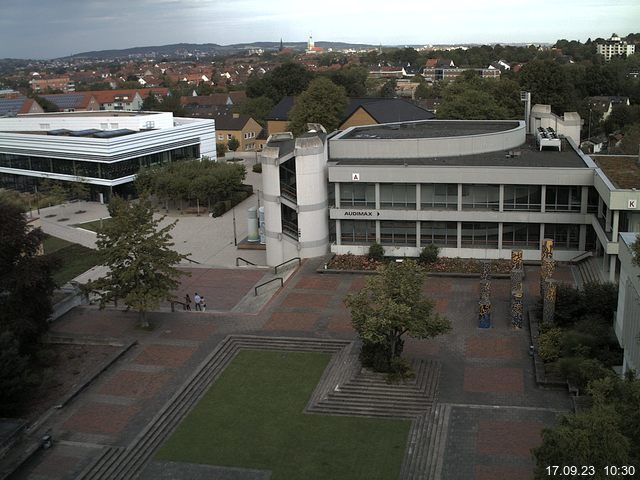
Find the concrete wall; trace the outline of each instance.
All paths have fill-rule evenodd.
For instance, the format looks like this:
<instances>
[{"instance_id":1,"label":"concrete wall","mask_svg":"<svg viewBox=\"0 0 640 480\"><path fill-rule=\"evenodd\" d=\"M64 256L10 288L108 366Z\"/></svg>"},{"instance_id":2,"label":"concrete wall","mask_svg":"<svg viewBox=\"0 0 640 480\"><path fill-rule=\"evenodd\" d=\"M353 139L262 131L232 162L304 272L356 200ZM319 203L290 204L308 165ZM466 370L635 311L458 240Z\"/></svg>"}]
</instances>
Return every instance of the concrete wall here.
<instances>
[{"instance_id":1,"label":"concrete wall","mask_svg":"<svg viewBox=\"0 0 640 480\"><path fill-rule=\"evenodd\" d=\"M620 345L624 350L623 372L634 370L640 374L640 321L640 268L633 264L633 254L629 246L635 241L636 233L621 233L620 238L620 247L619 258L621 266L619 285L618 305L614 325L614 329Z\"/></svg>"},{"instance_id":2,"label":"concrete wall","mask_svg":"<svg viewBox=\"0 0 640 480\"><path fill-rule=\"evenodd\" d=\"M514 149L526 142L526 128L524 122L520 121L518 127L504 131L472 135L447 137L427 138L392 139L352 139L339 137L330 140L331 157L340 159L355 158L367 158L371 159L382 158L405 158L444 157L476 154Z\"/></svg>"},{"instance_id":3,"label":"concrete wall","mask_svg":"<svg viewBox=\"0 0 640 480\"><path fill-rule=\"evenodd\" d=\"M126 129L137 130L148 128L147 123L153 121L153 128L162 129L173 127L173 114L169 112L156 112L148 114L136 115L120 112L109 112L103 111L94 115L87 112L67 112L40 114L28 114L15 117L0 119L0 131L6 132L10 131L23 132L27 131L31 132L64 129L74 130L97 129L107 130L112 129ZM103 128L105 123L107 127Z\"/></svg>"},{"instance_id":4,"label":"concrete wall","mask_svg":"<svg viewBox=\"0 0 640 480\"><path fill-rule=\"evenodd\" d=\"M558 116L551 112L551 105L536 104L532 108L530 118L530 133L535 134L538 127L548 128L551 127L559 134L569 137L576 144L580 144L580 130L582 122L581 118L577 112L565 112L563 117Z\"/></svg>"}]
</instances>

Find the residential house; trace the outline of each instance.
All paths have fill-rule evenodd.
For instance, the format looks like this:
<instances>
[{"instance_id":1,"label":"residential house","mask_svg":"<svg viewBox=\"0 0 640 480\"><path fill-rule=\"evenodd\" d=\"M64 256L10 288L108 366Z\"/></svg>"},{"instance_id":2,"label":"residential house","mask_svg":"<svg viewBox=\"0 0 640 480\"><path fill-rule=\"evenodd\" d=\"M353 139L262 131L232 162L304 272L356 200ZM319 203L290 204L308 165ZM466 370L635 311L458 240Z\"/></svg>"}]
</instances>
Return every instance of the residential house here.
<instances>
[{"instance_id":1,"label":"residential house","mask_svg":"<svg viewBox=\"0 0 640 480\"><path fill-rule=\"evenodd\" d=\"M629 98L624 96L594 96L588 98L589 108L602 113L602 120L606 120L612 112L614 107L619 106L629 106L630 102Z\"/></svg>"},{"instance_id":2,"label":"residential house","mask_svg":"<svg viewBox=\"0 0 640 480\"><path fill-rule=\"evenodd\" d=\"M338 129L342 130L352 126L369 125L383 123L405 121L426 120L436 118L433 113L404 99L371 97L351 97L349 101L345 114ZM266 115L268 135L287 131L289 120L289 114L294 104L294 97L286 96Z\"/></svg>"},{"instance_id":3,"label":"residential house","mask_svg":"<svg viewBox=\"0 0 640 480\"><path fill-rule=\"evenodd\" d=\"M40 105L33 99L18 95L19 96L9 96L0 98L0 117L12 117L19 114L36 113L44 113L44 111Z\"/></svg>"},{"instance_id":4,"label":"residential house","mask_svg":"<svg viewBox=\"0 0 640 480\"><path fill-rule=\"evenodd\" d=\"M185 96L181 97L181 104L184 108L186 114L191 117L212 118L217 116L230 114L233 108L242 104L246 98L246 93L243 91L233 91L235 92L220 93L204 96Z\"/></svg>"},{"instance_id":5,"label":"residential house","mask_svg":"<svg viewBox=\"0 0 640 480\"><path fill-rule=\"evenodd\" d=\"M243 115L236 113L229 115L222 115L215 118L216 125L217 143L223 143L227 145L229 141L233 138L237 139L239 143L238 152L253 151L257 151L256 140L262 129L259 123L248 115Z\"/></svg>"},{"instance_id":6,"label":"residential house","mask_svg":"<svg viewBox=\"0 0 640 480\"><path fill-rule=\"evenodd\" d=\"M56 94L40 95L40 96L56 105L61 112L88 111L99 111L101 107L91 92L74 92L72 93Z\"/></svg>"}]
</instances>

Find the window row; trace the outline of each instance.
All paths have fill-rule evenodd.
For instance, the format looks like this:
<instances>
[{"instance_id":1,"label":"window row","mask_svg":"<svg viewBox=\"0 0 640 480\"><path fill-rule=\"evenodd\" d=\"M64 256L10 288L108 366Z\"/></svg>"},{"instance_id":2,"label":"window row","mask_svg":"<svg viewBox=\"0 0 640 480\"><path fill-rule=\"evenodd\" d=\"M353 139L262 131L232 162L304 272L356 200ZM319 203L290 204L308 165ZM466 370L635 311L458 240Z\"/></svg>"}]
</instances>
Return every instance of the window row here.
<instances>
[{"instance_id":1,"label":"window row","mask_svg":"<svg viewBox=\"0 0 640 480\"><path fill-rule=\"evenodd\" d=\"M504 185L503 211L542 211L542 187L538 185ZM420 192L420 210L458 210L458 184L419 184ZM463 184L460 203L463 210L500 210L500 185ZM415 210L417 205L417 193L416 184L390 184L380 183L379 188L379 204L381 209L394 209ZM580 212L581 206L582 186L547 186L544 199L545 211L559 211ZM372 183L340 183L340 207L376 208L376 185ZM598 196L596 190L590 187L588 201L588 212L593 213L597 210Z\"/></svg>"},{"instance_id":2,"label":"window row","mask_svg":"<svg viewBox=\"0 0 640 480\"><path fill-rule=\"evenodd\" d=\"M44 157L26 156L0 153L0 166L4 167L50 173L54 173L91 178L116 179L136 174L141 167L165 164L186 159L194 159L200 156L199 145L195 145L120 161L112 163L91 162L78 160L73 160Z\"/></svg>"},{"instance_id":3,"label":"window row","mask_svg":"<svg viewBox=\"0 0 640 480\"><path fill-rule=\"evenodd\" d=\"M491 222L461 222L460 238L461 248L498 248L500 235L499 224ZM532 223L503 223L502 228L502 248L515 247L529 249L538 249L540 245L540 224ZM420 246L432 244L442 247L456 248L458 244L458 222L441 222L421 221L419 226ZM380 221L380 244L391 246L417 246L417 230L415 221ZM376 242L376 221L340 220L341 234L341 244L368 245ZM545 224L544 237L554 239L555 248L577 250L579 245L579 225Z\"/></svg>"}]
</instances>

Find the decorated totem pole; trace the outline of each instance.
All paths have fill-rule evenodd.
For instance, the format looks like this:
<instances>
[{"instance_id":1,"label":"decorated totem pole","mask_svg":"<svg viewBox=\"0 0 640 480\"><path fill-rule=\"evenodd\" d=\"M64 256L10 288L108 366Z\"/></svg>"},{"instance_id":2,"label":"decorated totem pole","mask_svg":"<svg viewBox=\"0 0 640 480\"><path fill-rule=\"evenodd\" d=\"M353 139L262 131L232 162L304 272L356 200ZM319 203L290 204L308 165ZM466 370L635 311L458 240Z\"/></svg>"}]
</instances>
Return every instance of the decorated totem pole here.
<instances>
[{"instance_id":1,"label":"decorated totem pole","mask_svg":"<svg viewBox=\"0 0 640 480\"><path fill-rule=\"evenodd\" d=\"M482 268L480 286L479 313L479 328L490 328L491 324L490 280L490 273L491 265L490 261L484 261L482 264Z\"/></svg>"},{"instance_id":2,"label":"decorated totem pole","mask_svg":"<svg viewBox=\"0 0 640 480\"><path fill-rule=\"evenodd\" d=\"M511 323L514 328L522 328L523 316L523 296L524 292L523 285L524 274L523 263L523 254L522 250L512 250L511 255L511 270L510 274L511 284Z\"/></svg>"}]
</instances>

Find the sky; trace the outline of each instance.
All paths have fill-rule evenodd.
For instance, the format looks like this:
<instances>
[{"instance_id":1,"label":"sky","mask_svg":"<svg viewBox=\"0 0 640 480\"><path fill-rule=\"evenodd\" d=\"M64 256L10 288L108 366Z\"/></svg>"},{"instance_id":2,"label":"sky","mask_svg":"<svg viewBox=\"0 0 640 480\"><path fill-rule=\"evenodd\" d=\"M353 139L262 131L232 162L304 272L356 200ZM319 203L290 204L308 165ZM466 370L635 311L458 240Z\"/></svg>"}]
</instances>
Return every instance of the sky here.
<instances>
[{"instance_id":1,"label":"sky","mask_svg":"<svg viewBox=\"0 0 640 480\"><path fill-rule=\"evenodd\" d=\"M0 0L0 58L53 58L89 51L182 43L209 43L228 44L261 41L303 42L312 34L315 41L341 41L379 45L552 42L562 38L584 41L588 38L609 37L613 32L623 35L640 30L640 0L450 0L446 1L422 0L325 0L321 1L301 0Z\"/></svg>"}]
</instances>

